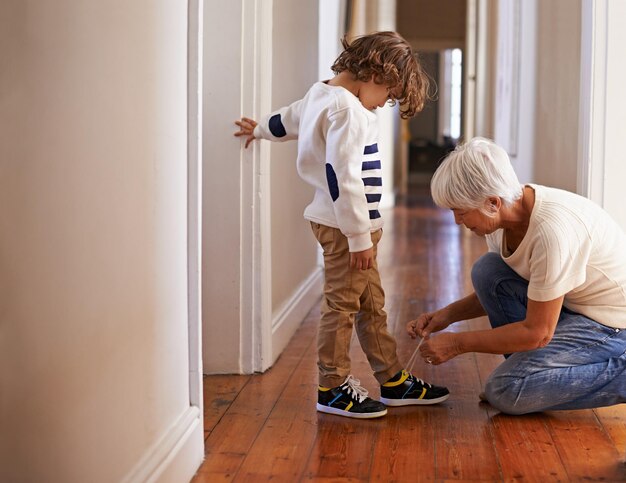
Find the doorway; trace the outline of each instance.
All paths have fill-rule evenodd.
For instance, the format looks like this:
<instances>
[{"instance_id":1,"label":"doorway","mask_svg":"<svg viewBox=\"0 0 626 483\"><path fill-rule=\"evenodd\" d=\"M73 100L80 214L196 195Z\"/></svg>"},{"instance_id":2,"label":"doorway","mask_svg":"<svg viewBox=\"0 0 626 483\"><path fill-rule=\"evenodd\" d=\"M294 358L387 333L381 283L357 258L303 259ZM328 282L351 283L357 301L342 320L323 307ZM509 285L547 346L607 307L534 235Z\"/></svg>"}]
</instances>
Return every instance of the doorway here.
<instances>
[{"instance_id":1,"label":"doorway","mask_svg":"<svg viewBox=\"0 0 626 483\"><path fill-rule=\"evenodd\" d=\"M400 194L406 194L410 186L427 186L440 161L462 140L474 135L474 122L476 114L476 67L477 32L479 0L443 0L439 2L429 2L425 0L397 0L397 29L410 43L419 56L424 69L432 82L431 99L427 101L422 112L409 121L404 121L400 152L404 153L404 159L400 160L396 183Z\"/></svg>"},{"instance_id":2,"label":"doorway","mask_svg":"<svg viewBox=\"0 0 626 483\"><path fill-rule=\"evenodd\" d=\"M426 104L424 109L419 115L408 121L408 129L410 136L408 151L408 184L413 185L427 185L441 160L457 145L461 137L462 131L463 50L459 48L446 49L420 52L420 59L426 72L433 82L432 97Z\"/></svg>"}]
</instances>

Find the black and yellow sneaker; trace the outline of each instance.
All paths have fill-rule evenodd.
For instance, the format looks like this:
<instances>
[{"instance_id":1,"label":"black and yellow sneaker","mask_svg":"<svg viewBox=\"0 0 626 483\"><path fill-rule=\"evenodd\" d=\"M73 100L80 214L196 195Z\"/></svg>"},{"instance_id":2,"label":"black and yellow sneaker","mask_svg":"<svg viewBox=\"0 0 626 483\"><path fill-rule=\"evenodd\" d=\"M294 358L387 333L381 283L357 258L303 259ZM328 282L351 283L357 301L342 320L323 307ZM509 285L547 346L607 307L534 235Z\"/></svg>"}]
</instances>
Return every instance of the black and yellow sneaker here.
<instances>
[{"instance_id":1,"label":"black and yellow sneaker","mask_svg":"<svg viewBox=\"0 0 626 483\"><path fill-rule=\"evenodd\" d=\"M368 397L368 391L360 385L360 381L349 375L346 379L340 386L333 388L324 388L320 386L318 389L318 397L317 410L321 412L343 416L352 418L365 419L382 417L387 414L387 410L383 404Z\"/></svg>"},{"instance_id":2,"label":"black and yellow sneaker","mask_svg":"<svg viewBox=\"0 0 626 483\"><path fill-rule=\"evenodd\" d=\"M381 386L381 402L388 406L427 405L439 403L445 401L449 396L448 388L432 385L416 377L406 370L402 370L392 378Z\"/></svg>"}]
</instances>

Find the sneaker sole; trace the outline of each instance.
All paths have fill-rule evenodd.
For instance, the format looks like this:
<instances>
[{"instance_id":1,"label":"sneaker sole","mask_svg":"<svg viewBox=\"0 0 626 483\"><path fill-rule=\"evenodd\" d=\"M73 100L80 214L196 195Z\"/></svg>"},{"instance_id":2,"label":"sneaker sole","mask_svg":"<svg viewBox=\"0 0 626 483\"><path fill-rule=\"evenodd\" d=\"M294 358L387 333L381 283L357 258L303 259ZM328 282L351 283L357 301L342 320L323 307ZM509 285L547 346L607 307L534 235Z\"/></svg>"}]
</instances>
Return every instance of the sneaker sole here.
<instances>
[{"instance_id":1,"label":"sneaker sole","mask_svg":"<svg viewBox=\"0 0 626 483\"><path fill-rule=\"evenodd\" d=\"M387 410L369 413L357 413L331 407L317 403L317 411L324 413L337 415L340 416L358 419L369 419L378 418L387 415Z\"/></svg>"},{"instance_id":2,"label":"sneaker sole","mask_svg":"<svg viewBox=\"0 0 626 483\"><path fill-rule=\"evenodd\" d=\"M381 397L379 400L387 406L397 407L401 406L418 405L431 405L441 403L449 398L449 394L438 398L428 399L390 399Z\"/></svg>"}]
</instances>

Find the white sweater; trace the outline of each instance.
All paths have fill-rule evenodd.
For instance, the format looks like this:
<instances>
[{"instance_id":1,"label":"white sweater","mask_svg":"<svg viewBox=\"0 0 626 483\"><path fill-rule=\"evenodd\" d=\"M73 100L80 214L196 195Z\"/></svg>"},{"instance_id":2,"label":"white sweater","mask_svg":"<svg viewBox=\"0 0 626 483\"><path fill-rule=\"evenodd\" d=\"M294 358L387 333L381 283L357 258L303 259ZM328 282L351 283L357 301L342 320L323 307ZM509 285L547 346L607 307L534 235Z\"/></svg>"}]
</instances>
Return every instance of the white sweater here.
<instances>
[{"instance_id":1,"label":"white sweater","mask_svg":"<svg viewBox=\"0 0 626 483\"><path fill-rule=\"evenodd\" d=\"M507 252L503 229L486 236L489 250L499 253L503 259L518 275L529 281L528 298L537 301L549 301L564 295L564 306L609 327L626 329L626 235L611 217L600 207L588 199L566 191L532 184L535 194L535 201L526 235L513 253Z\"/></svg>"},{"instance_id":2,"label":"white sweater","mask_svg":"<svg viewBox=\"0 0 626 483\"><path fill-rule=\"evenodd\" d=\"M298 139L297 169L301 178L315 188L314 200L305 208L304 217L313 222L340 229L347 238L351 252L364 251L372 246L370 233L381 228L383 223L378 207L382 192L381 159L377 144L378 136L377 116L363 107L358 98L343 87L331 86L323 82L317 82L310 89L304 98L274 112L262 119L254 130L255 137L275 141Z\"/></svg>"}]
</instances>

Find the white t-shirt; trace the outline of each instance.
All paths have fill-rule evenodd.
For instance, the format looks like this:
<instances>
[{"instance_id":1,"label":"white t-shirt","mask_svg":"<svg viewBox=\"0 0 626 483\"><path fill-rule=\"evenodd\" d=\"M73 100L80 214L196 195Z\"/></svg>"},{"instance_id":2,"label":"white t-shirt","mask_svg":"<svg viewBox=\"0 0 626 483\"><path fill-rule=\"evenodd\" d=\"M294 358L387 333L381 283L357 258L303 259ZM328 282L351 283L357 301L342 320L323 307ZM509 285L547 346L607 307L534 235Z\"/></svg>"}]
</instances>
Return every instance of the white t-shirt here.
<instances>
[{"instance_id":1,"label":"white t-shirt","mask_svg":"<svg viewBox=\"0 0 626 483\"><path fill-rule=\"evenodd\" d=\"M564 307L584 315L609 327L626 328L626 235L611 217L600 207L588 199L566 191L537 185L529 185L535 190L535 201L527 232L517 249L511 255L507 251L502 229L486 236L489 250L499 253L503 259L518 275L529 281L528 298L537 301L549 301L564 295Z\"/></svg>"},{"instance_id":2,"label":"white t-shirt","mask_svg":"<svg viewBox=\"0 0 626 483\"><path fill-rule=\"evenodd\" d=\"M359 99L345 88L318 82L310 88L305 97L264 117L254 130L255 137L275 141L298 139L297 169L301 178L315 188L314 200L305 208L304 217L310 221L340 229L347 238L351 252L364 251L372 246L371 233L381 228L383 223L378 207L382 193L382 162L378 146L378 133L377 116L363 107Z\"/></svg>"}]
</instances>

